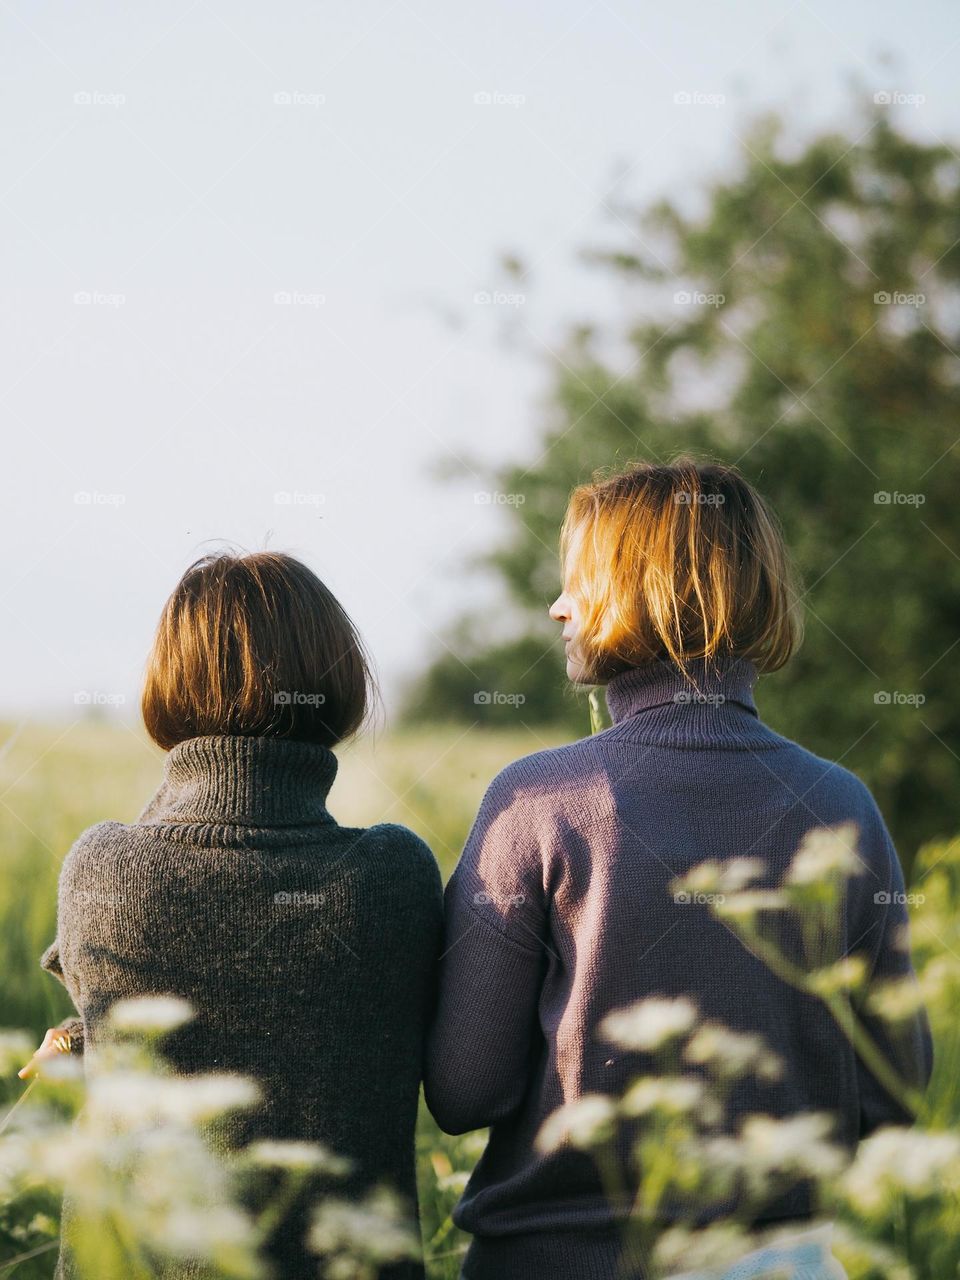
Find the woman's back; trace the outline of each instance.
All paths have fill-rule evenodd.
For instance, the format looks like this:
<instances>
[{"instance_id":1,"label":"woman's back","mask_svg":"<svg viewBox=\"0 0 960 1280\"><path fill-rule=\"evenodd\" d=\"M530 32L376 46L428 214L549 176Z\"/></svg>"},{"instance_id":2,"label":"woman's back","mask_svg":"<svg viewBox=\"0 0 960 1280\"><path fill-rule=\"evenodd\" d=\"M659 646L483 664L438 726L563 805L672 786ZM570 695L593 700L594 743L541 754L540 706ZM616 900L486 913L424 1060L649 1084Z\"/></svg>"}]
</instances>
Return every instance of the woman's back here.
<instances>
[{"instance_id":1,"label":"woman's back","mask_svg":"<svg viewBox=\"0 0 960 1280\"><path fill-rule=\"evenodd\" d=\"M666 663L630 670L610 681L607 697L617 724L603 734L513 763L493 783L447 891L447 939L426 1074L427 1100L442 1126L452 1132L491 1125L491 1140L455 1214L458 1224L478 1237L464 1275L508 1280L530 1274L599 1275L614 1265L621 1245L593 1159L567 1146L544 1154L534 1142L547 1117L565 1103L592 1093L616 1096L651 1063L600 1036L600 1023L613 1011L650 996L692 998L704 1019L747 1033L760 1033L786 1065L780 1080L742 1081L729 1102L729 1124L754 1111L780 1116L820 1110L838 1113L839 1139L850 1146L876 1125L909 1119L858 1063L851 1045L822 1005L779 979L708 906L677 890L674 883L701 862L758 858L772 884L781 879L804 835L813 828L855 821L864 873L853 878L828 963L853 951L866 954L873 976L909 973L909 954L899 949L898 929L906 922L902 875L889 836L870 794L855 776L779 736L759 720L752 695L753 664L738 660L715 673L694 664L702 701L691 697L689 683ZM929 1040L919 1019L900 1055L900 1066L922 1086L929 1068ZM765 1207L765 1219L803 1219L811 1207L801 1188ZM717 1205L706 1219L731 1208Z\"/></svg>"},{"instance_id":2,"label":"woman's back","mask_svg":"<svg viewBox=\"0 0 960 1280\"><path fill-rule=\"evenodd\" d=\"M230 1142L262 1137L319 1141L354 1162L348 1190L386 1181L415 1207L414 1137L424 1032L441 927L440 877L434 858L420 839L401 826L383 825L364 830L341 827L326 810L326 796L336 772L336 757L320 744L278 738L226 736L189 738L170 751L161 788L136 824L102 823L82 835L64 863L59 896L59 962L84 1023L86 1047L94 1050L104 1033L104 1014L117 998L169 992L190 1000L197 1017L168 1040L166 1053L179 1071L232 1071L258 1080L264 1102L239 1120ZM316 1274L316 1263L303 1259L295 1241L280 1246L284 1276ZM423 1274L412 1265L390 1275Z\"/></svg>"}]
</instances>

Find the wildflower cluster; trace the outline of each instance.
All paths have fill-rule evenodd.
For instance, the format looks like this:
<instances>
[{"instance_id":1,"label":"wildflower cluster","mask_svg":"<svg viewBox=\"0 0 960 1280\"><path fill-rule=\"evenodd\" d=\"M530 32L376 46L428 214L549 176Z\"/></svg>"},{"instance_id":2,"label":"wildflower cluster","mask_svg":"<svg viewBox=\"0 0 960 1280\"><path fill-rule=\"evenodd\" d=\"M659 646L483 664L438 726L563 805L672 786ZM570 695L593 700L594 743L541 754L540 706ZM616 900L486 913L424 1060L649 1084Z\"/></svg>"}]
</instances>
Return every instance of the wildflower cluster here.
<instances>
[{"instance_id":1,"label":"wildflower cluster","mask_svg":"<svg viewBox=\"0 0 960 1280\"><path fill-rule=\"evenodd\" d=\"M312 1212L306 1244L317 1256L317 1274L332 1280L375 1280L383 1264L419 1254L419 1237L398 1199L385 1189L375 1189L362 1200L336 1193L336 1182L350 1173L350 1163L316 1142L261 1140L235 1151L227 1138L230 1118L257 1105L261 1092L254 1081L232 1074L175 1075L163 1063L156 1049L163 1038L193 1016L188 1003L165 997L121 1001L112 1007L108 1040L88 1055L85 1077L77 1059L68 1055L45 1066L41 1090L47 1102L11 1113L0 1137L0 1192L5 1203L27 1196L37 1187L53 1188L64 1196L62 1236L80 1280L150 1280L168 1264L189 1266L189 1273L222 1280L266 1280L272 1273L266 1261L266 1245L305 1185L325 1187ZM11 1069L29 1055L26 1038L9 1032L0 1039L0 1064ZM72 1089L84 1103L74 1124L65 1122L61 1115L64 1096ZM271 1174L269 1200L248 1194Z\"/></svg>"},{"instance_id":2,"label":"wildflower cluster","mask_svg":"<svg viewBox=\"0 0 960 1280\"><path fill-rule=\"evenodd\" d=\"M644 1054L645 1073L632 1080L620 1096L593 1094L574 1099L549 1116L535 1141L544 1154L571 1148L592 1154L623 1229L625 1252L641 1256L650 1277L679 1273L718 1278L726 1266L754 1249L771 1246L784 1232L758 1230L755 1225L764 1205L802 1183L824 1223L834 1219L833 1247L852 1280L911 1280L960 1274L960 1136L955 1129L960 1100L956 1055L925 1100L914 1096L880 1053L854 1009L892 1026L926 1007L941 1042L957 1044L952 1030L960 987L960 840L922 853L919 870L931 879L914 918L918 936L918 978L871 981L864 956L842 953L837 928L847 881L862 872L853 825L811 831L778 884L770 887L764 861L747 857L699 864L669 886L673 893L695 895L780 977L824 1003L870 1069L919 1121L915 1126L883 1127L861 1142L855 1153L834 1140L834 1118L826 1113L801 1113L779 1119L758 1111L730 1120L731 1092L747 1077L757 1085L780 1078L785 1066L758 1035L738 1032L704 1019L688 997L650 998L611 1012L599 1026L599 1037L627 1054ZM801 947L788 955L779 929L789 922ZM700 1214L706 1206L717 1206L717 1216L705 1227Z\"/></svg>"}]
</instances>

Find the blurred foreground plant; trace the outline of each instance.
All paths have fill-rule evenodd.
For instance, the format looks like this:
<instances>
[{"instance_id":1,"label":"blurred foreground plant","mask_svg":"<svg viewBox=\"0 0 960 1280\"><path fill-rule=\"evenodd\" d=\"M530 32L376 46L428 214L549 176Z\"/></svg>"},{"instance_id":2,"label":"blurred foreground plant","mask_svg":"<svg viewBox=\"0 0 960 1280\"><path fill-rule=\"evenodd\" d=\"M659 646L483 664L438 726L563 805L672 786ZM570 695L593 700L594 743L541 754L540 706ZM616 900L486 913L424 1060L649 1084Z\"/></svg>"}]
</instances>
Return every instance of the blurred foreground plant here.
<instances>
[{"instance_id":1,"label":"blurred foreground plant","mask_svg":"<svg viewBox=\"0 0 960 1280\"><path fill-rule=\"evenodd\" d=\"M633 1080L622 1096L588 1095L570 1102L547 1119L536 1141L545 1153L566 1145L591 1154L624 1228L625 1255L640 1256L650 1279L682 1272L713 1278L742 1256L797 1232L797 1225L772 1231L754 1226L762 1207L801 1183L812 1190L813 1227L835 1221L834 1249L852 1280L943 1280L960 1275L960 1140L955 1113L921 1097L899 1078L854 1010L862 1004L874 1019L894 1025L926 1003L935 1031L956 1020L956 994L960 987L960 956L926 942L918 949L918 980L895 980L865 988L866 970L862 957L843 955L838 932L845 881L861 869L855 850L855 828L844 826L809 833L777 888L756 887L766 871L761 860L743 858L700 864L671 885L680 902L699 896L784 981L823 1002L869 1068L906 1110L920 1117L919 1125L878 1129L853 1152L834 1140L834 1120L829 1113L802 1113L784 1118L748 1113L734 1129L728 1120L731 1091L741 1079L776 1080L784 1066L758 1035L741 1033L702 1019L696 1003L683 997L647 999L609 1014L599 1026L600 1038L624 1050L648 1054L654 1069ZM960 844L958 840L930 860L942 886L928 934L921 923L921 940L945 930L957 936L960 895ZM773 921L792 920L802 960L781 948ZM718 1210L715 1220L703 1226L702 1211L710 1205ZM631 1175L628 1189L622 1157L625 1138ZM917 894L918 908L929 895Z\"/></svg>"},{"instance_id":2,"label":"blurred foreground plant","mask_svg":"<svg viewBox=\"0 0 960 1280\"><path fill-rule=\"evenodd\" d=\"M419 1255L419 1236L393 1193L378 1187L362 1200L334 1194L331 1185L349 1173L350 1164L318 1143L260 1140L234 1152L226 1138L230 1117L257 1105L260 1093L255 1081L229 1074L175 1075L162 1063L158 1043L193 1015L188 1004L170 996L118 1002L110 1013L110 1041L90 1054L85 1078L77 1057L54 1058L24 1093L39 1090L29 1106L16 1105L0 1125L0 1199L9 1206L51 1187L64 1196L62 1231L71 1256L67 1274L80 1280L148 1280L163 1275L196 1277L200 1280L266 1280L272 1273L264 1248L306 1186L324 1188L313 1207L307 1241L317 1258L317 1275L334 1280L375 1280L383 1264ZM0 1044L7 1071L24 1058L25 1037L12 1032ZM58 1112L68 1094L80 1108L71 1125ZM269 1177L269 1198L250 1194Z\"/></svg>"}]
</instances>

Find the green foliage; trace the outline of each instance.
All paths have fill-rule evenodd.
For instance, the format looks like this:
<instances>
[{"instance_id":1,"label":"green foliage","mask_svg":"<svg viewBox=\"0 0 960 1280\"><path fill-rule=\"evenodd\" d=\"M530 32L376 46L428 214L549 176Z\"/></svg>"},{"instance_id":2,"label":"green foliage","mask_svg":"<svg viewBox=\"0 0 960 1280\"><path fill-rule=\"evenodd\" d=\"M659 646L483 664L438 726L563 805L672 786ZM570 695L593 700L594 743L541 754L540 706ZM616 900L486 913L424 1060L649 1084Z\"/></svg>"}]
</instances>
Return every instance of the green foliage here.
<instances>
[{"instance_id":1,"label":"green foliage","mask_svg":"<svg viewBox=\"0 0 960 1280\"><path fill-rule=\"evenodd\" d=\"M27 1028L37 1035L73 1011L63 986L40 968L39 957L56 934L57 884L61 863L77 836L87 827L105 819L132 821L158 784L163 755L141 734L90 720L63 725L3 726L0 730L0 836L0 931L3 937L3 984L0 993L0 1026Z\"/></svg>"},{"instance_id":2,"label":"green foliage","mask_svg":"<svg viewBox=\"0 0 960 1280\"><path fill-rule=\"evenodd\" d=\"M684 451L737 464L779 513L805 587L806 643L792 665L759 685L760 709L775 728L829 758L845 761L870 784L904 849L957 829L954 776L960 751L960 706L953 694L956 638L960 633L960 511L954 499L959 412L957 289L960 273L960 164L953 149L908 138L881 109L850 129L797 146L773 119L761 119L747 135L736 171L702 189L695 213L677 200L620 212L622 247L588 256L624 285L632 310L607 326L577 326L557 361L546 418L532 459L507 465L491 478L497 489L525 497L508 508L509 535L488 557L515 607L521 630L541 644L543 612L558 588L556 538L569 490L595 472L634 460L666 460ZM471 719L472 673L446 654L409 699L413 713ZM527 712L587 732L584 710L565 696L560 657L548 656L532 672L539 684ZM528 650L520 643L487 651L499 661L501 686L523 691ZM455 637L450 647L475 671L484 660Z\"/></svg>"},{"instance_id":3,"label":"green foliage","mask_svg":"<svg viewBox=\"0 0 960 1280\"><path fill-rule=\"evenodd\" d=\"M15 1259L22 1259L6 1274L14 1274L20 1280L45 1280L52 1275L59 1244L60 1196L54 1187L40 1185L26 1190L15 1199L5 1201L0 1207L0 1274L5 1274L4 1267Z\"/></svg>"},{"instance_id":4,"label":"green foliage","mask_svg":"<svg viewBox=\"0 0 960 1280\"><path fill-rule=\"evenodd\" d=\"M582 699L560 686L552 635L540 633L484 646L465 636L442 653L417 683L408 698L403 718L405 723L470 723L483 728L517 728L526 724L579 723L583 732L587 732L588 712Z\"/></svg>"},{"instance_id":5,"label":"green foliage","mask_svg":"<svg viewBox=\"0 0 960 1280\"><path fill-rule=\"evenodd\" d=\"M481 1156L486 1143L485 1131L454 1137L443 1134L421 1101L417 1143L418 1178L422 1229L428 1280L459 1280L463 1257L471 1238L452 1223L452 1211L464 1189L471 1170Z\"/></svg>"}]
</instances>

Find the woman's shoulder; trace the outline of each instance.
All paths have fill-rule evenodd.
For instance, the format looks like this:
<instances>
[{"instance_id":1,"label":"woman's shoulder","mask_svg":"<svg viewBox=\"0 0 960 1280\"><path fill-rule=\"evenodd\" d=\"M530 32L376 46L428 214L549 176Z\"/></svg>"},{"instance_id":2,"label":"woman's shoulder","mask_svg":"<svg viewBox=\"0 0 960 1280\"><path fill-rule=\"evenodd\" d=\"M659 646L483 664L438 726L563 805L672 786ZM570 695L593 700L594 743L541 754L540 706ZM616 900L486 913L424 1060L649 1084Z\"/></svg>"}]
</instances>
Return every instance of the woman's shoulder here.
<instances>
[{"instance_id":1,"label":"woman's shoulder","mask_svg":"<svg viewBox=\"0 0 960 1280\"><path fill-rule=\"evenodd\" d=\"M386 822L363 828L340 828L344 834L358 837L368 845L389 848L401 856L417 861L435 861L429 845L411 829L401 824Z\"/></svg>"},{"instance_id":2,"label":"woman's shoulder","mask_svg":"<svg viewBox=\"0 0 960 1280\"><path fill-rule=\"evenodd\" d=\"M436 878L439 884L440 873L436 858L426 841L409 828L401 824L385 822L365 828L338 827L338 834L352 845L356 845L358 853L364 857L381 855L386 857L390 866L402 868L406 874L419 872L428 878Z\"/></svg>"},{"instance_id":3,"label":"woman's shoulder","mask_svg":"<svg viewBox=\"0 0 960 1280\"><path fill-rule=\"evenodd\" d=\"M586 738L556 747L546 748L515 759L498 772L487 787L475 821L474 832L499 832L500 837L517 845L539 846L561 835L573 825L581 829L590 822L606 820L615 810L615 795L607 763L598 750L595 738Z\"/></svg>"},{"instance_id":4,"label":"woman's shoulder","mask_svg":"<svg viewBox=\"0 0 960 1280\"><path fill-rule=\"evenodd\" d=\"M64 858L60 868L59 885L61 900L65 893L71 896L81 895L85 900L105 884L114 881L113 869L118 867L128 843L125 837L130 828L125 824L114 821L103 821L84 830L76 839Z\"/></svg>"},{"instance_id":5,"label":"woman's shoulder","mask_svg":"<svg viewBox=\"0 0 960 1280\"><path fill-rule=\"evenodd\" d=\"M66 869L68 865L75 866L81 863L90 856L116 849L123 844L126 834L133 829L130 825L115 821L102 821L87 828L77 837L67 854L62 865Z\"/></svg>"},{"instance_id":6,"label":"woman's shoulder","mask_svg":"<svg viewBox=\"0 0 960 1280\"><path fill-rule=\"evenodd\" d=\"M802 794L808 802L815 801L828 807L836 807L839 816L862 816L872 818L878 815L877 803L869 787L855 772L836 761L819 755L794 740L777 735L783 749L780 754L794 779L802 779ZM771 766L775 772L779 766L774 760Z\"/></svg>"},{"instance_id":7,"label":"woman's shoulder","mask_svg":"<svg viewBox=\"0 0 960 1280\"><path fill-rule=\"evenodd\" d=\"M542 749L517 758L501 769L493 778L487 792L487 799L522 803L526 799L536 801L551 793L563 796L571 785L585 781L594 775L598 766L597 737L586 737L562 745Z\"/></svg>"},{"instance_id":8,"label":"woman's shoulder","mask_svg":"<svg viewBox=\"0 0 960 1280\"><path fill-rule=\"evenodd\" d=\"M519 756L501 769L489 786L519 790L526 788L566 782L582 773L596 753L596 736L584 737L556 746L545 746L538 751Z\"/></svg>"}]
</instances>

